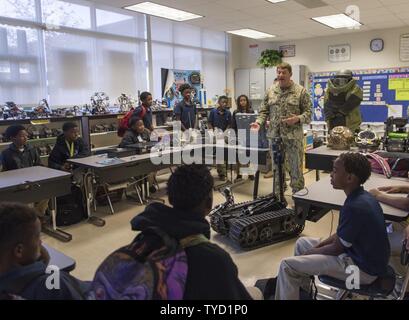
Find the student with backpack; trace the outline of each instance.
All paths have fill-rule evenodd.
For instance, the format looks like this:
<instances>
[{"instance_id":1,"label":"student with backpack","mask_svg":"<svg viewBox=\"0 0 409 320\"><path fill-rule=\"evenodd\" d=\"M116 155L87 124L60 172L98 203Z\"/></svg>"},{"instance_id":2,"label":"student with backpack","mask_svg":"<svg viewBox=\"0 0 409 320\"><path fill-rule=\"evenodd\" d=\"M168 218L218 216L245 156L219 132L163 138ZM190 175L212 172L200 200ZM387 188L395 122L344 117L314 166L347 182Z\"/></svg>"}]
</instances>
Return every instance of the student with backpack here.
<instances>
[{"instance_id":1,"label":"student with backpack","mask_svg":"<svg viewBox=\"0 0 409 320\"><path fill-rule=\"evenodd\" d=\"M138 236L128 245L112 253L98 268L93 281L90 293L90 298L101 300L128 299L149 300L186 300L209 299L219 300L224 299L251 299L250 295L238 278L238 270L228 253L218 246L210 242L210 226L205 217L212 210L213 200L213 178L205 165L185 165L177 168L168 181L168 197L171 207L158 203L154 203L148 206L145 211L134 218L131 222L132 229L139 232Z\"/></svg>"},{"instance_id":2,"label":"student with backpack","mask_svg":"<svg viewBox=\"0 0 409 320\"><path fill-rule=\"evenodd\" d=\"M151 133L154 129L153 124L153 117L151 108L153 99L151 93L147 92L143 92L140 96L141 105L136 108L133 108L120 120L117 133L119 137L124 137L125 134L130 127L130 122L132 118L139 118L143 120L144 125Z\"/></svg>"},{"instance_id":3,"label":"student with backpack","mask_svg":"<svg viewBox=\"0 0 409 320\"><path fill-rule=\"evenodd\" d=\"M78 280L73 277L66 272L60 271L59 275L55 273L48 274L46 271L49 258L45 248L41 244L40 234L41 230L41 224L36 214L35 210L25 205L13 203L0 203L0 296L31 300L81 300L85 298L85 294L88 289L88 284ZM47 279L51 276L59 276L59 288L47 288ZM58 281L48 281L56 284Z\"/></svg>"}]
</instances>

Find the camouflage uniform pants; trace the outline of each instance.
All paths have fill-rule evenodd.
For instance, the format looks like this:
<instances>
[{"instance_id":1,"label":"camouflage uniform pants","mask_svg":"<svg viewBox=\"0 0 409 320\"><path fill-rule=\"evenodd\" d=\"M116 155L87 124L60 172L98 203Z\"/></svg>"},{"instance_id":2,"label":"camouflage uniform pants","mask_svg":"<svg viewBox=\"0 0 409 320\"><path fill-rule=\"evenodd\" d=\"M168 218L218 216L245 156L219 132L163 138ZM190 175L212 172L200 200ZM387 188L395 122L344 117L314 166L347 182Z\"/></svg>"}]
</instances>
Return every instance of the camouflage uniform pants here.
<instances>
[{"instance_id":1,"label":"camouflage uniform pants","mask_svg":"<svg viewBox=\"0 0 409 320\"><path fill-rule=\"evenodd\" d=\"M293 193L297 192L301 190L305 187L305 183L303 174L304 148L304 140L287 139L283 138L284 161L283 165L284 179L284 190L287 188L285 180L285 177L288 173L290 177L290 184ZM275 192L279 194L279 187L278 168L274 162L274 158L272 156L272 163L273 173L276 169L275 188Z\"/></svg>"}]
</instances>

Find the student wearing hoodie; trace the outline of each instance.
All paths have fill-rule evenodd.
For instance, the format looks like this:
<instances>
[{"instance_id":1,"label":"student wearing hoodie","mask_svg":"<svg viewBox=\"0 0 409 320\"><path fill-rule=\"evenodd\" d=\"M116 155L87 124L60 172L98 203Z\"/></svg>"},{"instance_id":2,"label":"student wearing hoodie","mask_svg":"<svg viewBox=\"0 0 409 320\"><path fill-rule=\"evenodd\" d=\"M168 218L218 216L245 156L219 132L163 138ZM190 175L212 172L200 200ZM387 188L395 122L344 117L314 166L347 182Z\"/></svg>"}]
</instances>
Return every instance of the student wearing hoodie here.
<instances>
[{"instance_id":1,"label":"student wearing hoodie","mask_svg":"<svg viewBox=\"0 0 409 320\"><path fill-rule=\"evenodd\" d=\"M98 269L91 289L97 299L123 299L138 294L137 298L150 299L169 299L177 297L186 300L212 299L214 300L251 299L250 295L238 277L238 271L229 254L217 245L209 241L210 237L210 226L205 217L212 210L213 200L213 178L205 165L185 165L177 168L168 181L168 197L171 207L160 203L154 203L148 206L145 211L137 216L131 221L132 229L141 232L131 244L111 254ZM142 257L151 257L161 251L162 246L158 243L157 238L151 236L154 229L156 233L164 234L182 244L187 239L196 237L196 244L185 247L186 260L163 264L166 269L170 265L179 267L159 278L164 282L161 286L151 280L147 271L136 272L135 269ZM180 271L184 269L187 260L187 269L185 273ZM135 253L129 255L123 255L131 250ZM129 257L136 257L135 262Z\"/></svg>"},{"instance_id":2,"label":"student wearing hoodie","mask_svg":"<svg viewBox=\"0 0 409 320\"><path fill-rule=\"evenodd\" d=\"M35 211L31 208L25 205L10 203L2 203L0 206L0 295L4 297L16 296L28 300L79 300L84 298L88 287L87 284L76 279L63 271L50 273L46 273L47 266L49 262L49 256L45 248L42 246L40 237L41 225ZM47 283L57 283L57 277L59 277L60 288L47 287ZM46 281L51 276L53 281Z\"/></svg>"},{"instance_id":3,"label":"student wearing hoodie","mask_svg":"<svg viewBox=\"0 0 409 320\"><path fill-rule=\"evenodd\" d=\"M68 122L63 124L63 133L57 137L56 145L54 147L49 157L48 163L50 168L66 171L72 171L72 165L67 162L68 159L84 157L89 156L90 154L89 148L80 136L79 131L78 125L72 122Z\"/></svg>"}]
</instances>

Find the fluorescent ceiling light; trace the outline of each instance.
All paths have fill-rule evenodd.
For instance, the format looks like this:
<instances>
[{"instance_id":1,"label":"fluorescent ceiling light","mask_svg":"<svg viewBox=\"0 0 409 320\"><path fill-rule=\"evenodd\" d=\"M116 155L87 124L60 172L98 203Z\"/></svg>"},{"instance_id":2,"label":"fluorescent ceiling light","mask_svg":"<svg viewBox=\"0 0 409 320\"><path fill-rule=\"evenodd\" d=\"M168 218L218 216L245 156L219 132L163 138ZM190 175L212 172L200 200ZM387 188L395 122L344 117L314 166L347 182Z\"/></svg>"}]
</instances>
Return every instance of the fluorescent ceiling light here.
<instances>
[{"instance_id":1,"label":"fluorescent ceiling light","mask_svg":"<svg viewBox=\"0 0 409 320\"><path fill-rule=\"evenodd\" d=\"M185 21L204 17L199 15L169 7L150 2L143 2L141 3L124 7L125 9L142 13L150 15L164 18L177 21Z\"/></svg>"},{"instance_id":2,"label":"fluorescent ceiling light","mask_svg":"<svg viewBox=\"0 0 409 320\"><path fill-rule=\"evenodd\" d=\"M273 3L277 3L286 1L288 0L266 0L269 2Z\"/></svg>"},{"instance_id":3,"label":"fluorescent ceiling light","mask_svg":"<svg viewBox=\"0 0 409 320\"><path fill-rule=\"evenodd\" d=\"M277 36L261 32L251 29L241 29L239 30L227 31L227 33L229 33L237 35L254 39L258 39L273 38Z\"/></svg>"},{"instance_id":4,"label":"fluorescent ceiling light","mask_svg":"<svg viewBox=\"0 0 409 320\"><path fill-rule=\"evenodd\" d=\"M351 28L359 26L363 25L362 24L345 14L339 14L335 15L326 16L311 18L314 20L320 23L330 27L334 29L345 28Z\"/></svg>"}]
</instances>

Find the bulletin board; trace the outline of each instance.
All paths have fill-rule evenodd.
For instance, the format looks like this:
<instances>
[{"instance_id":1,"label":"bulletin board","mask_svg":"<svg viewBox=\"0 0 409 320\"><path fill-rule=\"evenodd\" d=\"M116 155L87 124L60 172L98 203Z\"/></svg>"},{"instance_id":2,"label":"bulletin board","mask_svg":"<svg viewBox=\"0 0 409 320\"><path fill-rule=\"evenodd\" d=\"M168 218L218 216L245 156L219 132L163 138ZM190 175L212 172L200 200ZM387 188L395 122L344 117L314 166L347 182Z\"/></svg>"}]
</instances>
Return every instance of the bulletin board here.
<instances>
[{"instance_id":1,"label":"bulletin board","mask_svg":"<svg viewBox=\"0 0 409 320\"><path fill-rule=\"evenodd\" d=\"M357 70L352 70L354 79L356 79L359 86L363 89L364 99L361 104L361 111L363 122L383 122L390 116L401 117L405 117L409 116L408 112L409 102L409 66L402 68L373 69ZM314 112L313 117L314 121L325 121L323 112L324 100L324 96L328 81L335 75L336 71L330 72L310 73L309 76L311 95L313 102Z\"/></svg>"}]
</instances>

